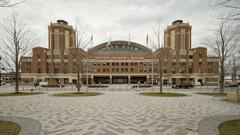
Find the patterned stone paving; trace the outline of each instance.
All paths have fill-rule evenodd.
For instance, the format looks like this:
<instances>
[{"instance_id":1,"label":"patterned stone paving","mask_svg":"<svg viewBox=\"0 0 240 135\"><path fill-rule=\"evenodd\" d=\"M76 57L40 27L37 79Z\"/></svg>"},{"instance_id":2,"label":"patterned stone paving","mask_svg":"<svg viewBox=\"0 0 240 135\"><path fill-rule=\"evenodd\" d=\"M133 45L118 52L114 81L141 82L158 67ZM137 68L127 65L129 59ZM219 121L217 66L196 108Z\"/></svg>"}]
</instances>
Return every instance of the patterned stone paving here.
<instances>
[{"instance_id":1,"label":"patterned stone paving","mask_svg":"<svg viewBox=\"0 0 240 135\"><path fill-rule=\"evenodd\" d=\"M51 95L57 91L49 91L42 95L13 97L0 97L0 116L20 116L27 117L38 120L43 124L41 135L124 135L198 135L198 129L197 125L199 121L207 117L226 115L236 115L240 114L240 105L223 101L215 97L198 95L184 91L190 96L184 97L171 98L169 97L151 97L138 95L137 92L115 91L111 92L103 91L103 95L92 97L55 97Z\"/></svg>"}]
</instances>

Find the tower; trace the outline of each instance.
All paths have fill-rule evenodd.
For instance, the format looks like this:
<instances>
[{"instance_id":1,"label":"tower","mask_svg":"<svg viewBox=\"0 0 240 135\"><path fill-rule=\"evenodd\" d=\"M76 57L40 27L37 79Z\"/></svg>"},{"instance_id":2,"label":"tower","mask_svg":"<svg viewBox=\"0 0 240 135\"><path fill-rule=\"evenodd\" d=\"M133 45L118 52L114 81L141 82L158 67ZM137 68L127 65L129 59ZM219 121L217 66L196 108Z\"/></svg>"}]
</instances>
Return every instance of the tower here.
<instances>
[{"instance_id":1,"label":"tower","mask_svg":"<svg viewBox=\"0 0 240 135\"><path fill-rule=\"evenodd\" d=\"M63 51L66 50L71 47L75 47L75 32L72 26L68 25L68 22L64 20L57 20L57 23L51 23L48 27L49 44L49 48L51 51L56 50L61 50L61 52L65 52Z\"/></svg>"},{"instance_id":2,"label":"tower","mask_svg":"<svg viewBox=\"0 0 240 135\"><path fill-rule=\"evenodd\" d=\"M181 50L189 51L191 48L191 32L192 26L187 23L183 23L183 21L181 20L177 20L173 22L172 21L172 25L168 26L166 30L164 30L164 46L170 48L178 52Z\"/></svg>"}]
</instances>

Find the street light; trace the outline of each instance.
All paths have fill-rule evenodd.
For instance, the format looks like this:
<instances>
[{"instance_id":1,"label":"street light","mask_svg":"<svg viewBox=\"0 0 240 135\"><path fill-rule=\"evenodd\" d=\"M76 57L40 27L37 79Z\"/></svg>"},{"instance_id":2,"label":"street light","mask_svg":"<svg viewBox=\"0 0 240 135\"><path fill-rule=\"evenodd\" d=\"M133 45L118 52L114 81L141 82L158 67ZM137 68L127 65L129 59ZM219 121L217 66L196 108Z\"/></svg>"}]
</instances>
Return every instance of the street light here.
<instances>
[{"instance_id":1,"label":"street light","mask_svg":"<svg viewBox=\"0 0 240 135\"><path fill-rule=\"evenodd\" d=\"M86 63L87 61L86 66L86 73L87 71L86 79L87 91L88 93L88 82L89 84L88 79L88 69L89 71L88 62L88 52L90 49L89 47L87 50L87 59Z\"/></svg>"},{"instance_id":2,"label":"street light","mask_svg":"<svg viewBox=\"0 0 240 135\"><path fill-rule=\"evenodd\" d=\"M0 57L0 87L2 84L2 77L1 70L5 70L5 68L2 68L2 62L1 64L2 57Z\"/></svg>"},{"instance_id":3,"label":"street light","mask_svg":"<svg viewBox=\"0 0 240 135\"><path fill-rule=\"evenodd\" d=\"M1 70L2 70L1 65L1 56L0 59L0 87L2 83Z\"/></svg>"},{"instance_id":4,"label":"street light","mask_svg":"<svg viewBox=\"0 0 240 135\"><path fill-rule=\"evenodd\" d=\"M152 91L153 93L153 76L154 64L154 56L152 51L152 72L151 81Z\"/></svg>"}]
</instances>

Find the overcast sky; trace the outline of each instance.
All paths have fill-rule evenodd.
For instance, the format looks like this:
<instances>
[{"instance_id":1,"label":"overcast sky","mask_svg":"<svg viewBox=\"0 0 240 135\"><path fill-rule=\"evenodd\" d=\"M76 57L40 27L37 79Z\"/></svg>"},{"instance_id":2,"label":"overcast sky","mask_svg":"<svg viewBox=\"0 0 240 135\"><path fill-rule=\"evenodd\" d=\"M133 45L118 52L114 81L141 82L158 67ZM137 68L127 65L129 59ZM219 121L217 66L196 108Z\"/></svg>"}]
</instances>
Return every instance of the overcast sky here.
<instances>
[{"instance_id":1,"label":"overcast sky","mask_svg":"<svg viewBox=\"0 0 240 135\"><path fill-rule=\"evenodd\" d=\"M5 17L14 11L18 11L23 22L29 24L30 28L39 36L39 46L47 47L48 43L48 26L51 22L55 22L59 19L64 19L71 25L75 26L76 25L81 28L85 28L87 25L87 33L86 38L90 38L92 33L94 36L94 44L96 45L108 41L111 32L112 40L128 40L128 36L130 32L131 41L143 44L145 44L146 36L148 33L152 39L153 32L152 27L157 25L158 20L160 22L161 30L161 34L163 34L163 30L175 20L180 19L185 22L189 22L192 26L192 47L202 46L201 42L204 37L208 36L210 28L216 24L216 21L213 17L220 14L222 11L221 7L217 8L212 6L214 0L27 0L26 2L13 8L0 8L0 16Z\"/></svg>"}]
</instances>

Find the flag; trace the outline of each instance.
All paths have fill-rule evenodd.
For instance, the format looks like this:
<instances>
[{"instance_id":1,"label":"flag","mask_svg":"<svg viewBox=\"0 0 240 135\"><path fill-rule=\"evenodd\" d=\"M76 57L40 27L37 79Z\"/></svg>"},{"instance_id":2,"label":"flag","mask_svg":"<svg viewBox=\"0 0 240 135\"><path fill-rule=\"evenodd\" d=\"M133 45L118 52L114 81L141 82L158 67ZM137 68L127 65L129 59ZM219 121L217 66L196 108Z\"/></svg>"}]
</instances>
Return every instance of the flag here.
<instances>
[{"instance_id":1,"label":"flag","mask_svg":"<svg viewBox=\"0 0 240 135\"><path fill-rule=\"evenodd\" d=\"M129 46L131 42L130 41L130 32L129 35L129 39L128 44Z\"/></svg>"},{"instance_id":2,"label":"flag","mask_svg":"<svg viewBox=\"0 0 240 135\"><path fill-rule=\"evenodd\" d=\"M92 34L90 39L90 43L93 48L93 34Z\"/></svg>"},{"instance_id":3,"label":"flag","mask_svg":"<svg viewBox=\"0 0 240 135\"><path fill-rule=\"evenodd\" d=\"M149 41L148 36L148 35L147 33L146 41L146 45L148 45L148 39Z\"/></svg>"},{"instance_id":4,"label":"flag","mask_svg":"<svg viewBox=\"0 0 240 135\"><path fill-rule=\"evenodd\" d=\"M111 43L111 33L109 39L109 40L106 46L107 49Z\"/></svg>"}]
</instances>

